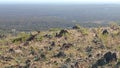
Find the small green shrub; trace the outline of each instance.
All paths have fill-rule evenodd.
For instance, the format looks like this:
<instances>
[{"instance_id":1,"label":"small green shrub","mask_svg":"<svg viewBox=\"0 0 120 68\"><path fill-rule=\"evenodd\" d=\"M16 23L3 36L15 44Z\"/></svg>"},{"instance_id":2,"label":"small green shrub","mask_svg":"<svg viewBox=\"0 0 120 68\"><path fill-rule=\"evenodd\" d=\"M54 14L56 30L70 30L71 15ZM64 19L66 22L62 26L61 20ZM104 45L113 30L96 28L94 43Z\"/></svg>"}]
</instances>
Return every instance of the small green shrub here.
<instances>
[{"instance_id":1,"label":"small green shrub","mask_svg":"<svg viewBox=\"0 0 120 68\"><path fill-rule=\"evenodd\" d=\"M88 29L84 28L82 28L77 31L80 32L84 35L88 35L89 34Z\"/></svg>"},{"instance_id":2,"label":"small green shrub","mask_svg":"<svg viewBox=\"0 0 120 68\"><path fill-rule=\"evenodd\" d=\"M23 32L23 33L18 34L18 36L13 39L12 40L13 43L22 42L26 41L30 36L30 34L27 34Z\"/></svg>"},{"instance_id":3,"label":"small green shrub","mask_svg":"<svg viewBox=\"0 0 120 68\"><path fill-rule=\"evenodd\" d=\"M61 30L61 28L50 28L49 31L57 31Z\"/></svg>"},{"instance_id":4,"label":"small green shrub","mask_svg":"<svg viewBox=\"0 0 120 68\"><path fill-rule=\"evenodd\" d=\"M44 37L40 35L38 35L35 37L36 41L42 41Z\"/></svg>"}]
</instances>

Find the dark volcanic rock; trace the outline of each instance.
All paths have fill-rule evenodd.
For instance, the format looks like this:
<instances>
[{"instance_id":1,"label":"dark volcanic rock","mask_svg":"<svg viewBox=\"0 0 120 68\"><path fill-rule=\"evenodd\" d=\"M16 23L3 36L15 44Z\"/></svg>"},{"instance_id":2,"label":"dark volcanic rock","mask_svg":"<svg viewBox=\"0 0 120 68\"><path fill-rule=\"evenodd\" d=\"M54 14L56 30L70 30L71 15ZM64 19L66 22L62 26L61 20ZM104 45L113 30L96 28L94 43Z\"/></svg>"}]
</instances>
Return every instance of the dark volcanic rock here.
<instances>
[{"instance_id":1,"label":"dark volcanic rock","mask_svg":"<svg viewBox=\"0 0 120 68\"><path fill-rule=\"evenodd\" d=\"M60 48L63 49L67 49L71 47L72 46L74 45L70 43L64 43L62 47Z\"/></svg>"},{"instance_id":2,"label":"dark volcanic rock","mask_svg":"<svg viewBox=\"0 0 120 68\"><path fill-rule=\"evenodd\" d=\"M53 57L59 57L57 58L64 57L67 55L63 52L61 51L56 55Z\"/></svg>"},{"instance_id":3,"label":"dark volcanic rock","mask_svg":"<svg viewBox=\"0 0 120 68\"><path fill-rule=\"evenodd\" d=\"M112 55L114 61L117 61L117 55L118 54L114 53Z\"/></svg>"},{"instance_id":4,"label":"dark volcanic rock","mask_svg":"<svg viewBox=\"0 0 120 68\"><path fill-rule=\"evenodd\" d=\"M26 39L26 40L23 44L24 46L28 45L30 41L34 40L36 36L41 32L39 31L38 30L37 34L32 35L32 33L28 39Z\"/></svg>"},{"instance_id":5,"label":"dark volcanic rock","mask_svg":"<svg viewBox=\"0 0 120 68\"><path fill-rule=\"evenodd\" d=\"M40 32L41 31L37 31L37 34L32 35L31 33L31 36L25 41L32 41Z\"/></svg>"},{"instance_id":6,"label":"dark volcanic rock","mask_svg":"<svg viewBox=\"0 0 120 68\"><path fill-rule=\"evenodd\" d=\"M76 25L71 28L75 29L80 29L80 26Z\"/></svg>"},{"instance_id":7,"label":"dark volcanic rock","mask_svg":"<svg viewBox=\"0 0 120 68\"><path fill-rule=\"evenodd\" d=\"M95 38L91 41L97 45L100 44L102 44L102 42L100 38L96 37L93 37Z\"/></svg>"},{"instance_id":8,"label":"dark volcanic rock","mask_svg":"<svg viewBox=\"0 0 120 68\"><path fill-rule=\"evenodd\" d=\"M62 37L64 35L68 33L68 31L64 29L60 31L59 34L56 34L56 37Z\"/></svg>"},{"instance_id":9,"label":"dark volcanic rock","mask_svg":"<svg viewBox=\"0 0 120 68\"><path fill-rule=\"evenodd\" d=\"M70 57L69 59L68 57L65 62L68 63L71 61Z\"/></svg>"},{"instance_id":10,"label":"dark volcanic rock","mask_svg":"<svg viewBox=\"0 0 120 68\"><path fill-rule=\"evenodd\" d=\"M51 46L55 46L55 42L53 40L51 43Z\"/></svg>"},{"instance_id":11,"label":"dark volcanic rock","mask_svg":"<svg viewBox=\"0 0 120 68\"><path fill-rule=\"evenodd\" d=\"M79 63L77 61L75 64L75 68L80 68L79 65Z\"/></svg>"},{"instance_id":12,"label":"dark volcanic rock","mask_svg":"<svg viewBox=\"0 0 120 68\"><path fill-rule=\"evenodd\" d=\"M105 34L109 34L108 30L106 29L104 30L103 30L102 34L105 35Z\"/></svg>"},{"instance_id":13,"label":"dark volcanic rock","mask_svg":"<svg viewBox=\"0 0 120 68\"><path fill-rule=\"evenodd\" d=\"M98 59L96 63L92 65L92 68L97 68L98 66L102 66L107 64L113 61L117 61L117 57L116 53L108 52L106 53L105 53L103 57L100 59Z\"/></svg>"},{"instance_id":14,"label":"dark volcanic rock","mask_svg":"<svg viewBox=\"0 0 120 68\"><path fill-rule=\"evenodd\" d=\"M112 59L112 53L110 52L106 52L108 53L104 54L104 59L107 60L105 61L109 63Z\"/></svg>"},{"instance_id":15,"label":"dark volcanic rock","mask_svg":"<svg viewBox=\"0 0 120 68\"><path fill-rule=\"evenodd\" d=\"M113 61L117 61L117 58L116 53L107 52L104 56L104 58L108 64L109 62L115 60Z\"/></svg>"},{"instance_id":16,"label":"dark volcanic rock","mask_svg":"<svg viewBox=\"0 0 120 68\"><path fill-rule=\"evenodd\" d=\"M43 36L50 39L52 39L53 36L48 34L47 34Z\"/></svg>"},{"instance_id":17,"label":"dark volcanic rock","mask_svg":"<svg viewBox=\"0 0 120 68\"><path fill-rule=\"evenodd\" d=\"M14 53L15 52L13 48L10 48L9 51L10 53Z\"/></svg>"},{"instance_id":18,"label":"dark volcanic rock","mask_svg":"<svg viewBox=\"0 0 120 68\"><path fill-rule=\"evenodd\" d=\"M92 68L98 68L98 66L102 66L106 64L106 62L104 58L102 58L98 60L97 61L93 66L92 64Z\"/></svg>"},{"instance_id":19,"label":"dark volcanic rock","mask_svg":"<svg viewBox=\"0 0 120 68\"><path fill-rule=\"evenodd\" d=\"M32 41L35 37L37 35L32 35L25 41Z\"/></svg>"},{"instance_id":20,"label":"dark volcanic rock","mask_svg":"<svg viewBox=\"0 0 120 68\"><path fill-rule=\"evenodd\" d=\"M102 58L98 60L97 63L98 66L102 66L106 64L106 62L104 58Z\"/></svg>"},{"instance_id":21,"label":"dark volcanic rock","mask_svg":"<svg viewBox=\"0 0 120 68\"><path fill-rule=\"evenodd\" d=\"M0 56L0 59L4 61L9 61L13 60L13 58L9 56Z\"/></svg>"}]
</instances>

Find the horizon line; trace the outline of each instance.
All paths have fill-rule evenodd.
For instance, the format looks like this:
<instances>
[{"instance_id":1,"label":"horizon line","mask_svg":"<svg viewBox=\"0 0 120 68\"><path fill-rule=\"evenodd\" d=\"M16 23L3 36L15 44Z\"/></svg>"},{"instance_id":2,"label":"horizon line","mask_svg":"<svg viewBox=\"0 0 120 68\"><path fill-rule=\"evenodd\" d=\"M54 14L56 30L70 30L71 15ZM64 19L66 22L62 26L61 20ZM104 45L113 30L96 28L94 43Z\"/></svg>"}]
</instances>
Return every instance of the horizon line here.
<instances>
[{"instance_id":1,"label":"horizon line","mask_svg":"<svg viewBox=\"0 0 120 68\"><path fill-rule=\"evenodd\" d=\"M106 5L104 4L108 5L106 4L110 5L108 4L120 5L120 3L0 3L0 5L4 4L2 5L8 5L6 4L10 5L14 4L12 5L17 4L34 4L38 5L36 4L47 5L88 5L86 4L90 5L88 4L92 5L90 4L101 5Z\"/></svg>"}]
</instances>

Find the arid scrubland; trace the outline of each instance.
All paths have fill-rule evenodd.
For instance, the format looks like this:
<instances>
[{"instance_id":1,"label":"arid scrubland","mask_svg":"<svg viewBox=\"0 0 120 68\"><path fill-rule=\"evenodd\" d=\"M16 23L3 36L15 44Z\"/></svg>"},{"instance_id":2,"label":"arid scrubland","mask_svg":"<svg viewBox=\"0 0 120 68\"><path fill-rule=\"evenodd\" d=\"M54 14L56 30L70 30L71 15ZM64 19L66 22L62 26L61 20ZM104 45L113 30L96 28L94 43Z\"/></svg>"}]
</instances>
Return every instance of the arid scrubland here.
<instances>
[{"instance_id":1,"label":"arid scrubland","mask_svg":"<svg viewBox=\"0 0 120 68\"><path fill-rule=\"evenodd\" d=\"M21 32L15 36L14 36L10 34L3 36L5 35L0 35L0 68L119 68L120 66L120 26L116 24L112 24L107 27L87 28L81 27L83 26L76 25L71 29L52 29L45 31L34 31L29 33Z\"/></svg>"}]
</instances>

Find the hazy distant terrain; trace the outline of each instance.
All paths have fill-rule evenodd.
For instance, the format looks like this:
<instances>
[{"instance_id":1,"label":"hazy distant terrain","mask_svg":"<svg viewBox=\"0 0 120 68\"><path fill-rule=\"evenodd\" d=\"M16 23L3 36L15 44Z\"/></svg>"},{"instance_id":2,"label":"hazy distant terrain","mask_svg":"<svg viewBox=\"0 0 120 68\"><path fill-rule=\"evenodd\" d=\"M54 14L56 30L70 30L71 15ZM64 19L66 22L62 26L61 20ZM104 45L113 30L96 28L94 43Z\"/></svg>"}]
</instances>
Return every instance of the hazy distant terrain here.
<instances>
[{"instance_id":1,"label":"hazy distant terrain","mask_svg":"<svg viewBox=\"0 0 120 68\"><path fill-rule=\"evenodd\" d=\"M119 22L120 18L120 5L0 5L0 28L3 29L9 29L26 30L38 30L47 29L53 27L69 27L74 25L75 24L81 23L81 25L84 25L89 27L91 26L95 26L97 25L93 23L98 23L96 24L102 23L103 25L108 23L112 21L114 21ZM92 23L94 24L89 24Z\"/></svg>"}]
</instances>

